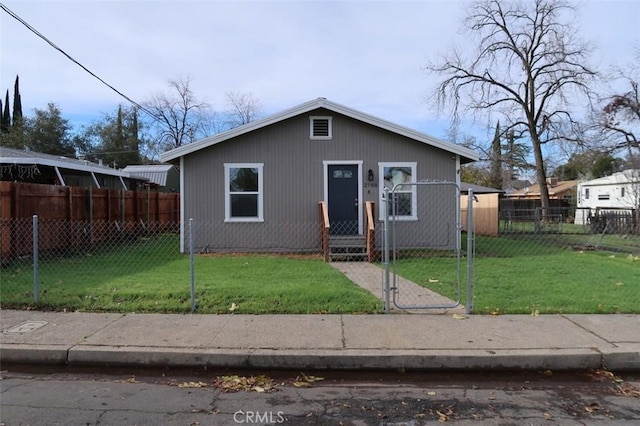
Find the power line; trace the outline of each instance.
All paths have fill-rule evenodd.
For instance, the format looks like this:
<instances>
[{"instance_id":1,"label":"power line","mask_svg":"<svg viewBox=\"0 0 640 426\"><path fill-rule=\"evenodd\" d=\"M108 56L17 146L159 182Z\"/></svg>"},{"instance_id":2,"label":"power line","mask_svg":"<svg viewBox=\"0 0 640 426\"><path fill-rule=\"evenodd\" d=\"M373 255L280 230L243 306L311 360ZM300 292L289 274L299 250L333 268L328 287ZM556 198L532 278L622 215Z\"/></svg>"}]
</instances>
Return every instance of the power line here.
<instances>
[{"instance_id":1,"label":"power line","mask_svg":"<svg viewBox=\"0 0 640 426\"><path fill-rule=\"evenodd\" d=\"M146 113L155 120L160 120L157 116L149 110L120 91L105 81L75 59L37 30L19 16L12 11L2 3L0 3L0 8L1 8L12 17L22 24L28 29L66 57L103 84L128 101L140 110Z\"/></svg>"}]
</instances>

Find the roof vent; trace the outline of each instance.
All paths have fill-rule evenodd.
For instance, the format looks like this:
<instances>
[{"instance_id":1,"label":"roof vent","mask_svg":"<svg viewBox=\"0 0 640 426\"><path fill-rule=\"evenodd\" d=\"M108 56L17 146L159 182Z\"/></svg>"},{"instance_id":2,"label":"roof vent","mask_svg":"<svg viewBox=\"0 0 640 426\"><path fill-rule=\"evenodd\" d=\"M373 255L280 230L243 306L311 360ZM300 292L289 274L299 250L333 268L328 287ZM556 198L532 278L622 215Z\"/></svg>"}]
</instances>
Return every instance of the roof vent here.
<instances>
[{"instance_id":1,"label":"roof vent","mask_svg":"<svg viewBox=\"0 0 640 426\"><path fill-rule=\"evenodd\" d=\"M332 139L332 117L328 116L310 116L310 139Z\"/></svg>"}]
</instances>

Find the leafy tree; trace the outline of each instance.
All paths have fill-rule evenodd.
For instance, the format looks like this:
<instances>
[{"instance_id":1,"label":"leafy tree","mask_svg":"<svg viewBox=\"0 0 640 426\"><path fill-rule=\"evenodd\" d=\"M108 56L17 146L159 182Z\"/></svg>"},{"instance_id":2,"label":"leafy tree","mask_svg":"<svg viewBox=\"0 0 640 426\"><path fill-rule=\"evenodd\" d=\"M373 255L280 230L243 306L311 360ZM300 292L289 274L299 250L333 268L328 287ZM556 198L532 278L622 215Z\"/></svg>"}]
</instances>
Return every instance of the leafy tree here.
<instances>
[{"instance_id":1,"label":"leafy tree","mask_svg":"<svg viewBox=\"0 0 640 426\"><path fill-rule=\"evenodd\" d=\"M561 165L554 169L553 174L561 180L593 179L610 175L615 172L619 171L620 161L612 156L608 151L590 150L583 152L573 154L566 163Z\"/></svg>"},{"instance_id":2,"label":"leafy tree","mask_svg":"<svg viewBox=\"0 0 640 426\"><path fill-rule=\"evenodd\" d=\"M455 48L438 63L428 65L426 69L444 77L433 94L440 107L451 106L454 121L459 121L462 113L468 112L481 115L499 115L505 126L504 134L511 132L515 138L526 137L534 156L536 179L541 191L541 203L544 210L550 205L542 146L555 141L573 139L569 131L577 124L568 105L568 99L576 100L580 94L590 98L590 83L598 74L587 66L588 46L580 41L570 20L577 10L564 0L540 0L516 2L497 0L483 0L471 4L465 22L469 40L475 40L476 51L468 57Z\"/></svg>"},{"instance_id":3,"label":"leafy tree","mask_svg":"<svg viewBox=\"0 0 640 426\"><path fill-rule=\"evenodd\" d=\"M75 148L72 143L71 126L68 120L63 118L61 114L61 110L53 103L49 103L46 110L34 109L34 117L26 119L24 123L25 137L25 143L26 147L33 151L56 155L75 157L76 153Z\"/></svg>"},{"instance_id":4,"label":"leafy tree","mask_svg":"<svg viewBox=\"0 0 640 426\"><path fill-rule=\"evenodd\" d=\"M122 168L128 165L140 164L141 160L139 149L140 142L139 135L140 125L138 119L138 113L135 108L127 109L120 105L115 115L105 114L102 120L93 123L84 129L74 140L80 153L89 160L95 162L101 161L106 165L118 168Z\"/></svg>"},{"instance_id":5,"label":"leafy tree","mask_svg":"<svg viewBox=\"0 0 640 426\"><path fill-rule=\"evenodd\" d=\"M483 166L482 164L473 163L462 166L461 171L461 181L467 183L490 187L494 187L490 170Z\"/></svg>"}]
</instances>

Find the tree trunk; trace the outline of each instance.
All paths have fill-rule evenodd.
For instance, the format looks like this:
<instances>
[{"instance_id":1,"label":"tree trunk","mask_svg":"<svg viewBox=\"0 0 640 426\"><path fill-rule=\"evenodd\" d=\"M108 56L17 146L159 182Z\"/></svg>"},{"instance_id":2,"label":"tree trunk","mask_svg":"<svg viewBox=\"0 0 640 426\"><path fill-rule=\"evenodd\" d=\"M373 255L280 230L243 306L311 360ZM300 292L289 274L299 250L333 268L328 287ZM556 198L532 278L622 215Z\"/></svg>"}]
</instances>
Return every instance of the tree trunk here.
<instances>
[{"instance_id":1,"label":"tree trunk","mask_svg":"<svg viewBox=\"0 0 640 426\"><path fill-rule=\"evenodd\" d=\"M534 132L531 132L533 150L535 159L536 169L536 179L539 186L542 211L542 220L546 220L549 210L549 195L544 165L544 161L542 153L541 145L537 136Z\"/></svg>"}]
</instances>

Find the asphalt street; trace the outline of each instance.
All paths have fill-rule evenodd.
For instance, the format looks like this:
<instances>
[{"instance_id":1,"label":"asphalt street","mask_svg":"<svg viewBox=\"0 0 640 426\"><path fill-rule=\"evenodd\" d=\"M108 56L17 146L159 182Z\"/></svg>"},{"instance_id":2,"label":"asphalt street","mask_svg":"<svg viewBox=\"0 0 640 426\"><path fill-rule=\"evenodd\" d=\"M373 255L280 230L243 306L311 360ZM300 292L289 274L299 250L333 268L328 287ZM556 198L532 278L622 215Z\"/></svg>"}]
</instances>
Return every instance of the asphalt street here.
<instances>
[{"instance_id":1,"label":"asphalt street","mask_svg":"<svg viewBox=\"0 0 640 426\"><path fill-rule=\"evenodd\" d=\"M2 372L1 425L221 425L244 424L341 425L426 425L443 423L501 425L513 424L548 425L634 424L640 417L640 376L631 374L616 375L602 370L556 373L549 371L527 372L477 373L326 372L323 376L315 372L286 371L128 370L101 372L95 369L69 372L58 370L11 369Z\"/></svg>"}]
</instances>

